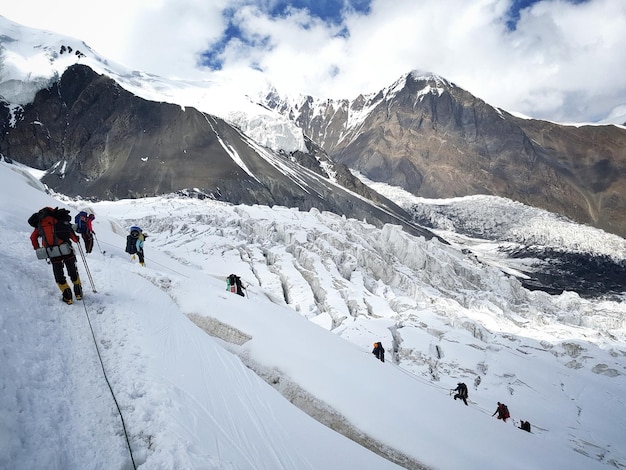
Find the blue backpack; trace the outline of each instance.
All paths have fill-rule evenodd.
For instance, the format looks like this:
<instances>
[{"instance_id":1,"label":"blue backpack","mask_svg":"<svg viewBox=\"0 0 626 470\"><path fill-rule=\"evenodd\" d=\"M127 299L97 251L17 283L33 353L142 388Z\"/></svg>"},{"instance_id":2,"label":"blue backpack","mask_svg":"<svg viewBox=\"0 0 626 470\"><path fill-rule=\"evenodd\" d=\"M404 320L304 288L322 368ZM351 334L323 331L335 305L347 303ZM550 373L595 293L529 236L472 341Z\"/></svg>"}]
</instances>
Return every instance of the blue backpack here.
<instances>
[{"instance_id":1,"label":"blue backpack","mask_svg":"<svg viewBox=\"0 0 626 470\"><path fill-rule=\"evenodd\" d=\"M87 229L87 225L86 221L88 216L87 212L83 211L80 211L75 217L75 223L77 227L76 230L77 232L82 234L86 233Z\"/></svg>"},{"instance_id":2,"label":"blue backpack","mask_svg":"<svg viewBox=\"0 0 626 470\"><path fill-rule=\"evenodd\" d=\"M136 247L137 240L142 231L140 227L132 226L130 230L130 234L127 236L126 253L133 254L137 253L137 245Z\"/></svg>"}]
</instances>

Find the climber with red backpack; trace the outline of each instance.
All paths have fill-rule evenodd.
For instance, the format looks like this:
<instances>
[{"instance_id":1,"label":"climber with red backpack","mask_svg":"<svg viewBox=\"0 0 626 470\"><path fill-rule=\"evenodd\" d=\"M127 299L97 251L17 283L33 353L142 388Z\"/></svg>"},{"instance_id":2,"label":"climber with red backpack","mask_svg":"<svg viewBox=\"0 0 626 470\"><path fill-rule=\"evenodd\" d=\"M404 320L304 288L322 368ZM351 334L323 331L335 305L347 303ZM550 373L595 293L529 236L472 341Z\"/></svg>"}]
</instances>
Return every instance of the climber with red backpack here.
<instances>
[{"instance_id":1,"label":"climber with red backpack","mask_svg":"<svg viewBox=\"0 0 626 470\"><path fill-rule=\"evenodd\" d=\"M28 217L28 222L34 229L30 237L31 243L36 252L39 259L49 259L52 266L55 280L62 293L62 300L68 304L73 304L72 290L67 282L64 271L64 266L73 284L73 293L77 300L81 300L83 295L81 283L76 264L76 257L71 242L79 243L79 240L71 225L71 217L67 209L46 207ZM41 239L41 248L38 240Z\"/></svg>"},{"instance_id":2,"label":"climber with red backpack","mask_svg":"<svg viewBox=\"0 0 626 470\"><path fill-rule=\"evenodd\" d=\"M508 408L505 404L498 402L497 403L497 407L496 411L492 414L492 417L498 414L497 420L498 419L504 420L502 421L505 422L510 416Z\"/></svg>"}]
</instances>

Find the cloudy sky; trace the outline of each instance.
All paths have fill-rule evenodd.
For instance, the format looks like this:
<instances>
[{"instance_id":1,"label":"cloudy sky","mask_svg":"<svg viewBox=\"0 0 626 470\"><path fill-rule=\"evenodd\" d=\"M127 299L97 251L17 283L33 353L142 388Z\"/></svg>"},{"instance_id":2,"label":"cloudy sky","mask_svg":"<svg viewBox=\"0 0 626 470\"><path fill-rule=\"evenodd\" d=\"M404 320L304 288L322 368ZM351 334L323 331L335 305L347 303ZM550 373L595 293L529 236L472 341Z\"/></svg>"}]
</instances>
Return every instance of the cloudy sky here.
<instances>
[{"instance_id":1,"label":"cloudy sky","mask_svg":"<svg viewBox=\"0 0 626 470\"><path fill-rule=\"evenodd\" d=\"M215 73L255 78L260 70L282 91L304 93L323 98L348 98L382 89L406 72L415 69L437 73L494 105L534 117L564 122L599 121L613 114L626 115L626 0L196 0L112 0L90 3L88 9L83 0L23 0L2 3L0 14L18 23L77 37L104 56L135 69L175 78L206 78Z\"/></svg>"}]
</instances>

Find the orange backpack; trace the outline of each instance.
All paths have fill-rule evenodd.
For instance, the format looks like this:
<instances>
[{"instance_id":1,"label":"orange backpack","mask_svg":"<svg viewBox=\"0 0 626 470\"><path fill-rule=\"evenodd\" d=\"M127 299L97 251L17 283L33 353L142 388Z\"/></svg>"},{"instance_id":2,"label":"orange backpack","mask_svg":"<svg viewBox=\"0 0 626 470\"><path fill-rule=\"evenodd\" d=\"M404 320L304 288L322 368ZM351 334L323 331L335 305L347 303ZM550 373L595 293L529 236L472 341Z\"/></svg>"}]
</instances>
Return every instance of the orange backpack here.
<instances>
[{"instance_id":1,"label":"orange backpack","mask_svg":"<svg viewBox=\"0 0 626 470\"><path fill-rule=\"evenodd\" d=\"M71 233L72 229L70 224L71 218L67 209L45 207L39 211L31 215L28 222L31 226L38 229L39 235L42 239L42 246L47 247L57 246L71 240Z\"/></svg>"}]
</instances>

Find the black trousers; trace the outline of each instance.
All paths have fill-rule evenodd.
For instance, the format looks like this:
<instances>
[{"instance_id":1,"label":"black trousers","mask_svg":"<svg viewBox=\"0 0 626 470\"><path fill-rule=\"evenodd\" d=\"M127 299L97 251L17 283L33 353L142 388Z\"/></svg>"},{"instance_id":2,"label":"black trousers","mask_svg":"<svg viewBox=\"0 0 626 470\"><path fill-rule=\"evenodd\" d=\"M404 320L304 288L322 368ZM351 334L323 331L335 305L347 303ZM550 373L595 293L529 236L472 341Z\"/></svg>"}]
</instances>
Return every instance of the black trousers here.
<instances>
[{"instance_id":1,"label":"black trousers","mask_svg":"<svg viewBox=\"0 0 626 470\"><path fill-rule=\"evenodd\" d=\"M464 396L457 393L457 394L454 395L454 399L457 400L455 399L460 398L467 406L467 400Z\"/></svg>"},{"instance_id":2,"label":"black trousers","mask_svg":"<svg viewBox=\"0 0 626 470\"><path fill-rule=\"evenodd\" d=\"M66 279L64 269L64 265L67 270L67 272L72 282L78 281L79 277L76 265L76 258L74 254L62 256L61 257L51 258L51 262L55 280L59 284L66 284Z\"/></svg>"},{"instance_id":3,"label":"black trousers","mask_svg":"<svg viewBox=\"0 0 626 470\"><path fill-rule=\"evenodd\" d=\"M86 254L87 253L91 253L94 245L94 238L92 233L90 232L86 232L82 234L81 234L85 247Z\"/></svg>"}]
</instances>

